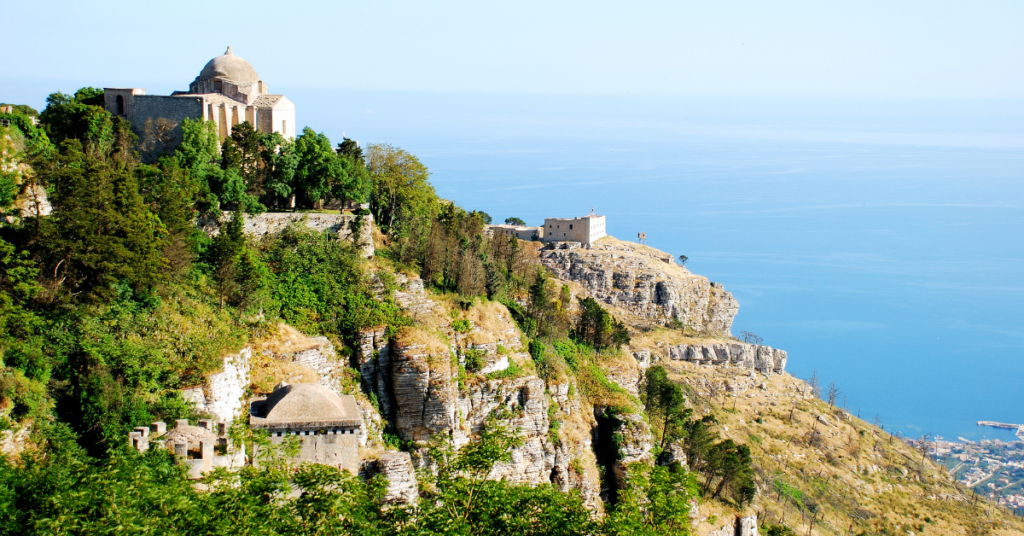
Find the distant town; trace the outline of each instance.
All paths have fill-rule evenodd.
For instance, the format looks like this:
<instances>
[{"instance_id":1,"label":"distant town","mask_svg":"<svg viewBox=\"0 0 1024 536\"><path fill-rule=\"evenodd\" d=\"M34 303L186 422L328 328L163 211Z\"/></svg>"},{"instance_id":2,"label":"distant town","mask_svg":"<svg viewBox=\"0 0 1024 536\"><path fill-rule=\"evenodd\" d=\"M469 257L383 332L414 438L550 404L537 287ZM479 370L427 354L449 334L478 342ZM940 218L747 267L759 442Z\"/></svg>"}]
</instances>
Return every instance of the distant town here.
<instances>
[{"instance_id":1,"label":"distant town","mask_svg":"<svg viewBox=\"0 0 1024 536\"><path fill-rule=\"evenodd\" d=\"M994 499L1004 506L1020 513L1024 513L1024 439L1015 441L987 440L973 441L960 437L956 442L940 439L929 443L931 455L948 470L949 474L964 486ZM1018 428L1018 425L995 426L1002 423L991 423L984 421L978 425L1002 428Z\"/></svg>"}]
</instances>

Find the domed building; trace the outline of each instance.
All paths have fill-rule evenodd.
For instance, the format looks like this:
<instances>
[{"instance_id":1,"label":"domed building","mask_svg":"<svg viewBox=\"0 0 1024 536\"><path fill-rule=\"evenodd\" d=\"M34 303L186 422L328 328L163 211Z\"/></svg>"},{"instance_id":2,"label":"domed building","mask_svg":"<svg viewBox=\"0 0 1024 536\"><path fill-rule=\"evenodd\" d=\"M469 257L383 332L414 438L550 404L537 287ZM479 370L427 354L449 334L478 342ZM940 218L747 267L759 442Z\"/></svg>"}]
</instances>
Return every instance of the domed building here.
<instances>
[{"instance_id":1,"label":"domed building","mask_svg":"<svg viewBox=\"0 0 1024 536\"><path fill-rule=\"evenodd\" d=\"M339 395L324 385L309 383L288 384L282 381L268 397L253 399L250 403L250 426L254 429L266 430L271 444L282 445L290 435L296 439L300 448L295 461L329 465L348 470L354 474L358 473L358 449L362 420L354 397L350 395Z\"/></svg>"},{"instance_id":2,"label":"domed building","mask_svg":"<svg viewBox=\"0 0 1024 536\"><path fill-rule=\"evenodd\" d=\"M111 113L127 119L145 144L147 140L158 145L160 149L170 151L181 142L180 122L185 118L212 121L216 124L220 137L227 137L235 125L247 121L260 132L277 132L288 138L294 138L296 129L294 104L283 95L270 94L268 87L249 63L232 52L229 46L225 53L210 60L191 84L188 91L175 91L169 96L147 95L143 88L105 88L105 108Z\"/></svg>"}]
</instances>

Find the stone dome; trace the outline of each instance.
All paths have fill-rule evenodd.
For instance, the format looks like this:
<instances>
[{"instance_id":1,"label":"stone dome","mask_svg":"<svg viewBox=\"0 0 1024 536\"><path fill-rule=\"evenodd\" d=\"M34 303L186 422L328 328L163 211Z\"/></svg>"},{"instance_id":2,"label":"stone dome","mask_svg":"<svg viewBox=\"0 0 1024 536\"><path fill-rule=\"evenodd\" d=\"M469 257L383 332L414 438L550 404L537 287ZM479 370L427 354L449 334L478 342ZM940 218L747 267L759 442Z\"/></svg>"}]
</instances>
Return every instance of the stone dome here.
<instances>
[{"instance_id":1,"label":"stone dome","mask_svg":"<svg viewBox=\"0 0 1024 536\"><path fill-rule=\"evenodd\" d=\"M250 424L255 427L278 428L333 426L351 427L360 425L361 421L354 398L349 395L340 397L330 389L322 385L309 383L287 384L282 382L266 400L257 405L250 419Z\"/></svg>"},{"instance_id":2,"label":"stone dome","mask_svg":"<svg viewBox=\"0 0 1024 536\"><path fill-rule=\"evenodd\" d=\"M196 81L215 79L213 78L225 79L240 84L253 83L259 80L259 76L253 67L245 60L233 54L229 46L225 53L210 60L205 66Z\"/></svg>"}]
</instances>

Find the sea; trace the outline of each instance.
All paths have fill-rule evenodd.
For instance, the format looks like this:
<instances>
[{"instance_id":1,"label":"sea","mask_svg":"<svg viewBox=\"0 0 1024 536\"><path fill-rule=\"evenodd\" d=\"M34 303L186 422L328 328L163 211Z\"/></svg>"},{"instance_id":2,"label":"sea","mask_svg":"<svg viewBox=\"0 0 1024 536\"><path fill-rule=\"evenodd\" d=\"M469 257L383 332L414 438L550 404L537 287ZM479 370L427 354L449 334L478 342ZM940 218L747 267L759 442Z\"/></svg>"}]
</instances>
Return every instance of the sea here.
<instances>
[{"instance_id":1,"label":"sea","mask_svg":"<svg viewBox=\"0 0 1024 536\"><path fill-rule=\"evenodd\" d=\"M824 387L833 382L841 391L838 403L853 414L903 436L1014 440L1013 431L978 427L979 420L1024 424L1024 100L854 99L507 94L390 91L279 87L297 106L297 123L327 134L337 144L345 135L365 145L385 142L413 153L429 168L437 194L468 209L483 210L498 223L511 216L539 226L545 217L573 217L595 212L606 216L609 235L632 241L643 231L650 246L689 258L685 266L730 290L741 304L732 332L753 331L767 344L789 352L788 372L804 380L816 373Z\"/></svg>"}]
</instances>

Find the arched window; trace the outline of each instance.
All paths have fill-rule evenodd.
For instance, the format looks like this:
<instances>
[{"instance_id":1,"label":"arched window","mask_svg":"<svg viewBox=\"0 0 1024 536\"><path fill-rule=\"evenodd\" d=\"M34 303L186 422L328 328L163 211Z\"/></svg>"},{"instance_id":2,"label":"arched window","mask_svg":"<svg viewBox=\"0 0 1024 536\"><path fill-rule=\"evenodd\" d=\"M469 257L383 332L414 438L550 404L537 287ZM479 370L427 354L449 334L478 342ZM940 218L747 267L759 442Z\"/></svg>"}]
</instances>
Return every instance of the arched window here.
<instances>
[{"instance_id":1,"label":"arched window","mask_svg":"<svg viewBox=\"0 0 1024 536\"><path fill-rule=\"evenodd\" d=\"M117 115L125 116L124 98L122 95L116 95L116 103Z\"/></svg>"}]
</instances>

